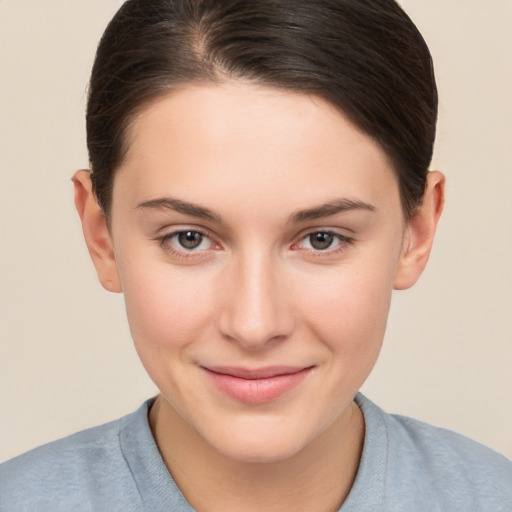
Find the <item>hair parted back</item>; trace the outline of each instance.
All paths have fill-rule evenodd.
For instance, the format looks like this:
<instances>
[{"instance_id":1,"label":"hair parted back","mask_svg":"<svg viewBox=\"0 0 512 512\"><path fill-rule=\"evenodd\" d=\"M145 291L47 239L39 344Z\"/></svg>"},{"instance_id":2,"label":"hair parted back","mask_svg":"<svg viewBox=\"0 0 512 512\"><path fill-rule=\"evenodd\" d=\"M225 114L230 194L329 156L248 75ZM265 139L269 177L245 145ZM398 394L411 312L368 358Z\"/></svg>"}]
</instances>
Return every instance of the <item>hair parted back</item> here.
<instances>
[{"instance_id":1,"label":"hair parted back","mask_svg":"<svg viewBox=\"0 0 512 512\"><path fill-rule=\"evenodd\" d=\"M397 174L404 213L409 217L421 201L432 156L437 116L437 93L431 56L425 41L411 20L394 0L127 0L110 22L99 44L91 76L87 112L87 138L93 187L99 203L108 217L110 209L114 175L127 152L126 134L130 123L145 105L181 85L192 83L221 83L235 78L272 87L318 95L340 109L357 127L377 141L388 156Z\"/></svg>"}]
</instances>

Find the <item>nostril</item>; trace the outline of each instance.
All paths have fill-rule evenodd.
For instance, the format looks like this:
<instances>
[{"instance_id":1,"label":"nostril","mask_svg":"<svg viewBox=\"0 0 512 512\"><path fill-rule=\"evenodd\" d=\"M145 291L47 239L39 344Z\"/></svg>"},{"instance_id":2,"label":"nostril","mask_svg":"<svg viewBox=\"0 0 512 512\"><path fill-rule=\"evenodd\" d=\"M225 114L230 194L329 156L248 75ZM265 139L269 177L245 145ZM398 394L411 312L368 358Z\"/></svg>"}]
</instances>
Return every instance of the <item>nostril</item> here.
<instances>
[{"instance_id":1,"label":"nostril","mask_svg":"<svg viewBox=\"0 0 512 512\"><path fill-rule=\"evenodd\" d=\"M232 328L228 330L224 329L222 333L224 338L230 342L239 344L248 350L258 350L264 347L272 346L285 340L288 336L288 334L276 334L274 329L268 327L260 326L251 329L246 326L239 328Z\"/></svg>"}]
</instances>

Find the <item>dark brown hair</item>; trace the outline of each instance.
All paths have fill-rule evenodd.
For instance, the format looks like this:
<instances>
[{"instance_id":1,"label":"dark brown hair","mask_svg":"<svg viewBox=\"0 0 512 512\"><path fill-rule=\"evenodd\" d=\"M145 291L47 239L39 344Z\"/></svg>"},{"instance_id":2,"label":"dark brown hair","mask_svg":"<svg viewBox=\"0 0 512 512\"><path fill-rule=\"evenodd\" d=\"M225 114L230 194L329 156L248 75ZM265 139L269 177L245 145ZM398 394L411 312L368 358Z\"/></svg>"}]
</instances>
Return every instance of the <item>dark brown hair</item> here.
<instances>
[{"instance_id":1,"label":"dark brown hair","mask_svg":"<svg viewBox=\"0 0 512 512\"><path fill-rule=\"evenodd\" d=\"M109 24L99 44L90 82L87 116L87 137L93 185L99 204L108 216L110 208L114 174L126 154L126 133L131 121L148 102L182 84L203 82L218 83L231 79L249 80L268 86L318 95L330 102L346 114L352 122L379 143L390 159L397 173L404 212L409 217L421 201L432 155L437 114L437 93L431 57L427 46L414 24L394 0L127 0Z\"/></svg>"}]
</instances>

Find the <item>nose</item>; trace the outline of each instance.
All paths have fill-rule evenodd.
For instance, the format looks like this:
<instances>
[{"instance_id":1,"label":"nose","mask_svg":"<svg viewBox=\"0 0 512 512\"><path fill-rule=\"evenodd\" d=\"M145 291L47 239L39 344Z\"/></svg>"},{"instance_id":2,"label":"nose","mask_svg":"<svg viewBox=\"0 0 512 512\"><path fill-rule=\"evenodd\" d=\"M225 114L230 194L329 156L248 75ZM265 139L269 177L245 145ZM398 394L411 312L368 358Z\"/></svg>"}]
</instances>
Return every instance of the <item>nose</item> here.
<instances>
[{"instance_id":1,"label":"nose","mask_svg":"<svg viewBox=\"0 0 512 512\"><path fill-rule=\"evenodd\" d=\"M221 293L220 309L218 317L218 324L223 337L240 344L244 349L254 351L263 349L289 337L294 328L295 320L283 273L279 265L269 257L253 255L233 261L222 283L223 289Z\"/></svg>"}]
</instances>

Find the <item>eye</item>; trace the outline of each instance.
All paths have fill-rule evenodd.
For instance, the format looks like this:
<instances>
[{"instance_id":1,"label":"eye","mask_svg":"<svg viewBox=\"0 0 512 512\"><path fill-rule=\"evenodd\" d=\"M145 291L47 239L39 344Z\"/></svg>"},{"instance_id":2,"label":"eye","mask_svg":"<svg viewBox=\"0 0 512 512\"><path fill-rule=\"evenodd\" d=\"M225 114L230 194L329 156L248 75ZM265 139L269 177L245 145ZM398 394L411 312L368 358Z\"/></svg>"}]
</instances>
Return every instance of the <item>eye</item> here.
<instances>
[{"instance_id":1,"label":"eye","mask_svg":"<svg viewBox=\"0 0 512 512\"><path fill-rule=\"evenodd\" d=\"M161 245L174 251L183 252L191 252L207 250L213 247L213 241L205 234L196 230L182 230L184 231L175 232L165 236L160 239Z\"/></svg>"},{"instance_id":2,"label":"eye","mask_svg":"<svg viewBox=\"0 0 512 512\"><path fill-rule=\"evenodd\" d=\"M192 250L200 248L206 238L203 234L196 231L184 231L186 232L181 232L175 235L176 240L180 246L188 250Z\"/></svg>"},{"instance_id":3,"label":"eye","mask_svg":"<svg viewBox=\"0 0 512 512\"><path fill-rule=\"evenodd\" d=\"M317 250L325 250L331 247L336 240L334 235L331 233L327 233L319 232L308 235L307 240L311 247Z\"/></svg>"},{"instance_id":4,"label":"eye","mask_svg":"<svg viewBox=\"0 0 512 512\"><path fill-rule=\"evenodd\" d=\"M351 243L352 239L341 234L329 231L319 231L310 233L303 238L298 245L301 248L312 251L319 252L329 252L343 247Z\"/></svg>"}]
</instances>

